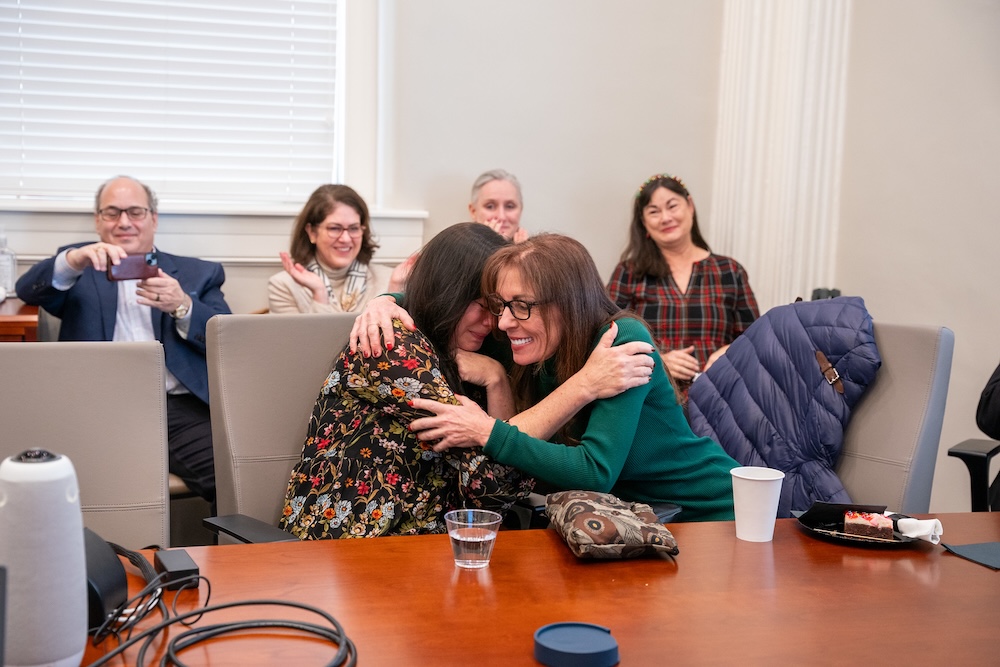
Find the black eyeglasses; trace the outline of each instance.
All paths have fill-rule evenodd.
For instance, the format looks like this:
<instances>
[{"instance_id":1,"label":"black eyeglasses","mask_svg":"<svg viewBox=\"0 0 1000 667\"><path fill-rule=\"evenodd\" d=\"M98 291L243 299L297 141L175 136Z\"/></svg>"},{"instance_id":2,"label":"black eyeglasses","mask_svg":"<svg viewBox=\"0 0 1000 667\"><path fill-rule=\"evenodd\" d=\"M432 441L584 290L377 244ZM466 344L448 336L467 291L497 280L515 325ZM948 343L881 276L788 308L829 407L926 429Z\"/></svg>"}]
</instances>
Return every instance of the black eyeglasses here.
<instances>
[{"instance_id":1,"label":"black eyeglasses","mask_svg":"<svg viewBox=\"0 0 1000 667\"><path fill-rule=\"evenodd\" d=\"M145 218L149 210L148 208L135 206L124 209L112 206L110 206L99 210L98 213L103 221L111 222L118 221L123 212L127 214L128 218L132 221L139 221Z\"/></svg>"},{"instance_id":2,"label":"black eyeglasses","mask_svg":"<svg viewBox=\"0 0 1000 667\"><path fill-rule=\"evenodd\" d=\"M531 309L536 306L541 305L541 302L531 302L520 299L515 299L510 301L506 301L496 294L490 294L485 299L486 305L491 314L497 317L501 317L505 308L509 309L513 317L518 320L528 320L531 315Z\"/></svg>"}]
</instances>

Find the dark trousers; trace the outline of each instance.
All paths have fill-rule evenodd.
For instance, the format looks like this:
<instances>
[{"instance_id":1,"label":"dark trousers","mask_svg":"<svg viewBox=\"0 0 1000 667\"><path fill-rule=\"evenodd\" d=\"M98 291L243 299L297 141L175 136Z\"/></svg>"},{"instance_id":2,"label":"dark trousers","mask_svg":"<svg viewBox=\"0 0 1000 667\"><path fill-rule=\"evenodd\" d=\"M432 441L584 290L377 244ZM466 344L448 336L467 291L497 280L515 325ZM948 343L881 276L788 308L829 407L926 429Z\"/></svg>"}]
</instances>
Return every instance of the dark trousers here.
<instances>
[{"instance_id":1,"label":"dark trousers","mask_svg":"<svg viewBox=\"0 0 1000 667\"><path fill-rule=\"evenodd\" d=\"M168 455L169 471L183 479L191 491L202 497L214 505L215 497L215 478L211 423L209 407L193 394L167 394L168 436Z\"/></svg>"}]
</instances>

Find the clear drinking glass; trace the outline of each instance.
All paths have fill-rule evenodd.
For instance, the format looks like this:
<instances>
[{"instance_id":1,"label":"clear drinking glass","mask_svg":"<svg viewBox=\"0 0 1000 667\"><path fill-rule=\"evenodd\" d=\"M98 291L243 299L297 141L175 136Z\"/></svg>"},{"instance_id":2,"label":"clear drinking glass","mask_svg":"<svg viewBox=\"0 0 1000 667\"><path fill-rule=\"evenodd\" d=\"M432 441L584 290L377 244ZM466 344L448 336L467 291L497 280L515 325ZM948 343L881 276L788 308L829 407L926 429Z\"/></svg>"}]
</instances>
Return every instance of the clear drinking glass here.
<instances>
[{"instance_id":1,"label":"clear drinking glass","mask_svg":"<svg viewBox=\"0 0 1000 667\"><path fill-rule=\"evenodd\" d=\"M446 512L445 519L453 551L455 563L458 567L476 569L488 566L495 541L502 519L499 513L487 510L475 509L460 509Z\"/></svg>"}]
</instances>

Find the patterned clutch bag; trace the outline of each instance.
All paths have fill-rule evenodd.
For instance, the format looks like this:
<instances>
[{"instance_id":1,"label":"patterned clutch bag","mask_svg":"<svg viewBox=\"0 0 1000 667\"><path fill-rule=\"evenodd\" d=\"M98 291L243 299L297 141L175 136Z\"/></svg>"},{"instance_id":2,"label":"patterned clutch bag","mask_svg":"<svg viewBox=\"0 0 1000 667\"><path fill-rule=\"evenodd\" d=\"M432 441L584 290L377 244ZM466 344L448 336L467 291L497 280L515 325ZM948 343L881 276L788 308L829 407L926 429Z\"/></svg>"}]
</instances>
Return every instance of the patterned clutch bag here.
<instances>
[{"instance_id":1,"label":"patterned clutch bag","mask_svg":"<svg viewBox=\"0 0 1000 667\"><path fill-rule=\"evenodd\" d=\"M589 559L623 559L665 553L675 557L679 552L677 542L669 530L660 523L649 505L624 501L611 494L587 491L562 491L547 495L546 510L550 520L550 526L558 532L577 557Z\"/></svg>"}]
</instances>

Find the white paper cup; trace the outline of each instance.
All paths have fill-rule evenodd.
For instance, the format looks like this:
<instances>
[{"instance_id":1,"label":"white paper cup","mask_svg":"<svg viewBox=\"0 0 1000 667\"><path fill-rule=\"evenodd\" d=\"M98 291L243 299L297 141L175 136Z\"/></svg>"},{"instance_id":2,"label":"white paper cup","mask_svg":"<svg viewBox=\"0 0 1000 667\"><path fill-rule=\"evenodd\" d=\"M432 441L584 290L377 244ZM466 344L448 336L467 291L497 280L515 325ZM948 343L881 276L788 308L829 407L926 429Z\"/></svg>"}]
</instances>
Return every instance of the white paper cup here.
<instances>
[{"instance_id":1,"label":"white paper cup","mask_svg":"<svg viewBox=\"0 0 1000 667\"><path fill-rule=\"evenodd\" d=\"M738 539L754 542L767 542L772 540L778 506L784 473L778 470L762 467L747 466L731 469L733 488L736 534Z\"/></svg>"}]
</instances>

